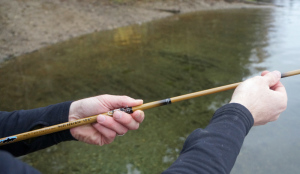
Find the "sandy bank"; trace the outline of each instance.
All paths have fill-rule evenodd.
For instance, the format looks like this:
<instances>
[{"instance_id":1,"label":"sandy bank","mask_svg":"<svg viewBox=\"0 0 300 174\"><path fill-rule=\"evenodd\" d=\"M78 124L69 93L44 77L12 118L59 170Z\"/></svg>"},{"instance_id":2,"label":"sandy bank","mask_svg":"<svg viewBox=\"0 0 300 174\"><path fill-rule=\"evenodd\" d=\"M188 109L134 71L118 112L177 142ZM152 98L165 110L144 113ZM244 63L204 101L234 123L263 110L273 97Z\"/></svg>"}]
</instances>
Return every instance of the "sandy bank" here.
<instances>
[{"instance_id":1,"label":"sandy bank","mask_svg":"<svg viewBox=\"0 0 300 174\"><path fill-rule=\"evenodd\" d=\"M40 1L30 0L0 0L0 62L6 59L36 50L49 45L66 40L70 38L97 31L107 30L136 23L141 23L176 14L169 12L156 9L163 9L179 11L182 13L205 10L236 8L254 8L259 6L240 3L227 3L223 1L201 0L172 0L159 2L145 3L138 3L130 5L124 5L101 2L89 0L84 1L70 0L44 0Z\"/></svg>"}]
</instances>

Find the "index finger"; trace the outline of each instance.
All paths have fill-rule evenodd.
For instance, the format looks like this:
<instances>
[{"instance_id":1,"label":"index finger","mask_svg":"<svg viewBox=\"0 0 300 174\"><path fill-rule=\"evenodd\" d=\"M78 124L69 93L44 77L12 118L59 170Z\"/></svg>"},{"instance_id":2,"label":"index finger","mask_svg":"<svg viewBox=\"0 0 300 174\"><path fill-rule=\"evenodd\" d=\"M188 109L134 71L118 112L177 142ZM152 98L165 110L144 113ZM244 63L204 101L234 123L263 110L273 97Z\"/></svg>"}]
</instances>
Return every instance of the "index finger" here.
<instances>
[{"instance_id":1,"label":"index finger","mask_svg":"<svg viewBox=\"0 0 300 174\"><path fill-rule=\"evenodd\" d=\"M269 88L271 89L278 92L282 93L286 93L285 86L284 88L283 84L279 81L274 85ZM270 72L266 70L267 71L263 71L261 74L261 76L265 76L266 74L270 73Z\"/></svg>"}]
</instances>

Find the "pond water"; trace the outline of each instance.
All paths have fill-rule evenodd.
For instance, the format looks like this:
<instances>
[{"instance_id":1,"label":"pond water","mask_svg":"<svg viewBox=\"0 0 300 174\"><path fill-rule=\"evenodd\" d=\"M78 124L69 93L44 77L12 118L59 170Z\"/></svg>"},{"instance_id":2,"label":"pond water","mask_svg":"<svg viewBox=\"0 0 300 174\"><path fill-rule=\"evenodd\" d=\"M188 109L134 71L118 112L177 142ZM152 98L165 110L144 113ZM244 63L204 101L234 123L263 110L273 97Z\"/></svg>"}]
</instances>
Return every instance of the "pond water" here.
<instances>
[{"instance_id":1,"label":"pond water","mask_svg":"<svg viewBox=\"0 0 300 174\"><path fill-rule=\"evenodd\" d=\"M165 19L144 24L125 27L114 30L95 33L80 37L39 50L33 53L18 57L0 64L0 110L12 111L18 109L29 109L48 105L69 100L73 100L101 94L127 95L136 98L144 99L144 103L237 82L258 74L265 69L272 70L276 69L283 72L298 69L300 61L299 20L299 2L291 1L282 8L242 9L207 11L174 16ZM136 174L159 173L171 165L178 155L187 136L196 128L203 128L207 125L215 110L230 100L232 90L145 111L146 117L139 130L128 132L126 136L118 137L112 144L101 147L89 145L78 142L67 142L33 153L22 158L26 162L44 173L113 173ZM300 103L297 98L300 78L296 76L282 80L287 89L289 98L288 108L278 121L261 127L253 127L246 139L242 149L232 173L279 173L286 172L296 173L299 169L297 162L300 158L300 144L298 123L300 123L298 107Z\"/></svg>"},{"instance_id":2,"label":"pond water","mask_svg":"<svg viewBox=\"0 0 300 174\"><path fill-rule=\"evenodd\" d=\"M235 174L242 173L277 173L275 174L283 173L290 174L299 173L300 168L299 164L300 156L300 131L299 127L300 121L300 112L299 110L300 102L298 93L300 84L300 76L290 77L292 78L283 79L282 81L286 88L288 95L288 106L286 111L281 114L280 118L276 122L270 123L264 126L254 127L252 129L246 138L240 154L237 159L237 161L231 173ZM279 5L283 5L284 7L274 9L270 15L272 21L266 24L271 26L268 31L268 39L263 49L267 58L263 61L259 62L254 66L265 67L272 70L277 69L283 72L289 71L293 69L299 69L300 65L300 31L300 1L291 0L289 1L273 1ZM254 55L252 59L256 59ZM257 55L257 52L252 53Z\"/></svg>"}]
</instances>

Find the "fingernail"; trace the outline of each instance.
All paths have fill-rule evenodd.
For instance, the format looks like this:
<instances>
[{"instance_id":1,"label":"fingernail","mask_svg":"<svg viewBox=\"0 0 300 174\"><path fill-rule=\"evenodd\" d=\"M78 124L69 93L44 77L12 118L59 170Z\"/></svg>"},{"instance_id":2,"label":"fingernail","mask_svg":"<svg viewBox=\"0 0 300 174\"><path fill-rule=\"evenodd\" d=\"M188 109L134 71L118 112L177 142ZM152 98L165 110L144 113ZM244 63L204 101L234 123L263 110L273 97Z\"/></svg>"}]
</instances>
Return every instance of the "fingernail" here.
<instances>
[{"instance_id":1,"label":"fingernail","mask_svg":"<svg viewBox=\"0 0 300 174\"><path fill-rule=\"evenodd\" d=\"M122 113L120 112L115 112L114 116L112 116L116 119L120 119L122 117Z\"/></svg>"},{"instance_id":2,"label":"fingernail","mask_svg":"<svg viewBox=\"0 0 300 174\"><path fill-rule=\"evenodd\" d=\"M141 117L141 111L137 111L139 112L137 116L135 117L138 119L142 118Z\"/></svg>"},{"instance_id":3,"label":"fingernail","mask_svg":"<svg viewBox=\"0 0 300 174\"><path fill-rule=\"evenodd\" d=\"M98 120L99 123L103 123L105 120L106 119L105 116L101 115L99 115L97 120Z\"/></svg>"},{"instance_id":4,"label":"fingernail","mask_svg":"<svg viewBox=\"0 0 300 174\"><path fill-rule=\"evenodd\" d=\"M281 73L278 71L273 71L273 73L277 76L275 77L280 78L281 77Z\"/></svg>"},{"instance_id":5,"label":"fingernail","mask_svg":"<svg viewBox=\"0 0 300 174\"><path fill-rule=\"evenodd\" d=\"M143 104L143 100L141 99L136 99L137 102L142 102Z\"/></svg>"}]
</instances>

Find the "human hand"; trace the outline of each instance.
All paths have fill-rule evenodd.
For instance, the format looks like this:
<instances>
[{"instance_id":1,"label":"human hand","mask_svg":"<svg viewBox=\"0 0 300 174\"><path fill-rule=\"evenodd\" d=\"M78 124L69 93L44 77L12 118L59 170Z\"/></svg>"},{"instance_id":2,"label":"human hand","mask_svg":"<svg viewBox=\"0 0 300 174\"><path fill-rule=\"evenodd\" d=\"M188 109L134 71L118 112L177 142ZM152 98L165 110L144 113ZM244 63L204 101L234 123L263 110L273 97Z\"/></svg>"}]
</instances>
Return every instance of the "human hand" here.
<instances>
[{"instance_id":1,"label":"human hand","mask_svg":"<svg viewBox=\"0 0 300 174\"><path fill-rule=\"evenodd\" d=\"M269 122L277 120L281 112L285 110L287 106L287 96L285 88L281 82L280 83L281 73L278 71L269 72L265 71L260 75L262 76L257 76L249 79L240 84L235 90L232 97L230 103L239 103L246 107L251 113L254 119L254 124L255 126L259 125L263 125Z\"/></svg>"},{"instance_id":2,"label":"human hand","mask_svg":"<svg viewBox=\"0 0 300 174\"><path fill-rule=\"evenodd\" d=\"M123 135L129 130L134 130L138 129L139 125L144 119L144 112L138 110L130 114L120 111L114 112L113 117L102 115L97 115L97 123L86 125L81 126L70 129L70 131L73 137L78 140L86 143L100 145L100 146L111 143L117 135ZM108 112L109 111L125 107L131 107L143 104L143 100L136 100L126 96L101 95L94 97L88 98L76 101L71 104L69 112L69 121L72 121L90 116Z\"/></svg>"}]
</instances>

